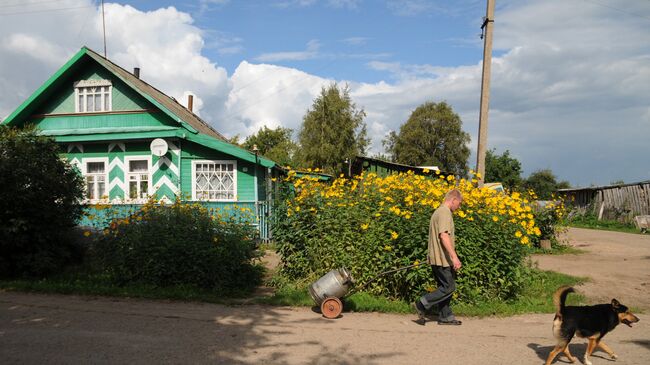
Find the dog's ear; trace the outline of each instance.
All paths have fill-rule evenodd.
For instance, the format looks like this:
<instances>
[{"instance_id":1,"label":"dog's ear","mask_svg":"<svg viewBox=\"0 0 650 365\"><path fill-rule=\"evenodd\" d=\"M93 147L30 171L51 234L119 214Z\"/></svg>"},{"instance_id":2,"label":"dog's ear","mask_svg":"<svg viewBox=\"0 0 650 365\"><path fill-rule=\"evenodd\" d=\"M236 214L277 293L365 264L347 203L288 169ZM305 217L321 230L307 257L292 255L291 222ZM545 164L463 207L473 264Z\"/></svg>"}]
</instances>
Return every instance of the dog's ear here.
<instances>
[{"instance_id":1,"label":"dog's ear","mask_svg":"<svg viewBox=\"0 0 650 365\"><path fill-rule=\"evenodd\" d=\"M620 302L616 299L612 299L611 304L614 309L615 309L619 308L620 304Z\"/></svg>"}]
</instances>

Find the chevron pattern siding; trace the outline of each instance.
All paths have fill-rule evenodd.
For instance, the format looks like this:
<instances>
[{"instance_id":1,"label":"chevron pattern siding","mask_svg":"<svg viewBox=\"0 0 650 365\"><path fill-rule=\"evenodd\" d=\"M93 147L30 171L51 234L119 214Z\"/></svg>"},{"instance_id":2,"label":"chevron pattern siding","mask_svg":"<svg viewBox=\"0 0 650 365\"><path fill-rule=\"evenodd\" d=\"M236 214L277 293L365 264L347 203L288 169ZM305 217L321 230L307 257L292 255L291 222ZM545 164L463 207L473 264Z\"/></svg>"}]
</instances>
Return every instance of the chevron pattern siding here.
<instances>
[{"instance_id":1,"label":"chevron pattern siding","mask_svg":"<svg viewBox=\"0 0 650 365\"><path fill-rule=\"evenodd\" d=\"M108 146L108 154L109 162L108 171L109 175L108 179L109 183L108 187L109 195L109 199L112 201L118 199L125 199L128 190L128 186L125 179L124 153L126 148L124 143L110 143Z\"/></svg>"},{"instance_id":2,"label":"chevron pattern siding","mask_svg":"<svg viewBox=\"0 0 650 365\"><path fill-rule=\"evenodd\" d=\"M129 183L127 179L128 168L126 161L126 156L134 156L151 158L151 187L150 192L158 200L169 202L173 201L180 192L180 172L179 168L181 155L180 145L176 142L167 140L169 149L167 154L160 157L151 155L147 143L142 142L136 143L112 142L104 145L100 149L107 152L96 153L98 145L92 145L94 151L91 157L108 157L107 173L108 177L107 190L110 202L124 202L129 196ZM67 158L71 164L78 166L81 172L84 158L90 157L88 153L84 151L84 145L79 143L71 143L65 147Z\"/></svg>"},{"instance_id":3,"label":"chevron pattern siding","mask_svg":"<svg viewBox=\"0 0 650 365\"><path fill-rule=\"evenodd\" d=\"M167 140L169 148L167 154L160 157L156 156L152 156L152 165L153 189L156 199L163 201L173 201L180 192L179 186L180 184L180 169L179 171L181 153L179 145L171 141Z\"/></svg>"}]
</instances>

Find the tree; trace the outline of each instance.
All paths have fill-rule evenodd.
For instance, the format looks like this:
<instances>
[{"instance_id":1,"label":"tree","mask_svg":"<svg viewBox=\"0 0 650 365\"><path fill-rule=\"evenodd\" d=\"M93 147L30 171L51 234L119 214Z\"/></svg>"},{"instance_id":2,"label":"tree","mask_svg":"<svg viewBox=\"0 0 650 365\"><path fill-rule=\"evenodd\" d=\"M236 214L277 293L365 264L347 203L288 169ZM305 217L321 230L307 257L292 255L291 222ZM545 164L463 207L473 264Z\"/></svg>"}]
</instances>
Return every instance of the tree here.
<instances>
[{"instance_id":1,"label":"tree","mask_svg":"<svg viewBox=\"0 0 650 365\"><path fill-rule=\"evenodd\" d=\"M500 155L496 154L496 149L487 150L486 157L485 182L501 182L506 189L513 190L520 186L522 182L521 173L522 171L520 162L515 158L510 156L509 150L507 150Z\"/></svg>"},{"instance_id":2,"label":"tree","mask_svg":"<svg viewBox=\"0 0 650 365\"><path fill-rule=\"evenodd\" d=\"M83 179L73 167L59 157L59 147L52 139L39 135L34 128L20 129L0 126L0 226L0 276L42 275L59 270L79 256L81 252L71 236L71 228L75 226L82 213L80 202L83 197Z\"/></svg>"},{"instance_id":3,"label":"tree","mask_svg":"<svg viewBox=\"0 0 650 365\"><path fill-rule=\"evenodd\" d=\"M294 166L293 158L297 148L296 143L292 141L291 137L293 132L292 129L280 127L272 130L265 126L256 133L246 138L242 146L248 150L252 150L254 145L257 145L260 154L274 161L282 166Z\"/></svg>"},{"instance_id":4,"label":"tree","mask_svg":"<svg viewBox=\"0 0 650 365\"><path fill-rule=\"evenodd\" d=\"M303 122L299 135L299 156L303 167L316 167L321 168L326 172L336 174L346 171L345 159L352 159L358 155L363 155L369 143L364 120L365 112L361 109L357 109L350 97L348 85L340 89L335 82L327 88L323 87L320 96L315 99L311 107L303 118Z\"/></svg>"},{"instance_id":5,"label":"tree","mask_svg":"<svg viewBox=\"0 0 650 365\"><path fill-rule=\"evenodd\" d=\"M552 172L550 169L544 169L533 172L524 182L524 188L528 190L533 190L540 200L548 200L552 199L552 195L560 188L569 188L570 184L566 181L557 182L556 176Z\"/></svg>"},{"instance_id":6,"label":"tree","mask_svg":"<svg viewBox=\"0 0 650 365\"><path fill-rule=\"evenodd\" d=\"M426 102L415 109L406 122L400 128L399 133L392 131L384 141L384 145L393 162L416 166L429 165L436 165L443 171L465 176L468 170L468 160L470 151L467 145L470 140L470 135L462 130L462 122L460 118L446 102L435 103L431 102Z\"/></svg>"}]
</instances>

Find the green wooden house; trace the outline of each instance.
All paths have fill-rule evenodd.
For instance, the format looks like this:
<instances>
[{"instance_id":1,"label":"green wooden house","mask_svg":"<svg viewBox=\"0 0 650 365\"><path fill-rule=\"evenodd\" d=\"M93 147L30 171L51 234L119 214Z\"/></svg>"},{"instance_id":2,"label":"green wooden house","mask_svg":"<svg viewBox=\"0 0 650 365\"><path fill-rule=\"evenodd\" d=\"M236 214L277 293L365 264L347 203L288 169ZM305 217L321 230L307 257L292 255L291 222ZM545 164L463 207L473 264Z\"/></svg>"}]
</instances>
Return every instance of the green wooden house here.
<instances>
[{"instance_id":1,"label":"green wooden house","mask_svg":"<svg viewBox=\"0 0 650 365\"><path fill-rule=\"evenodd\" d=\"M35 125L42 134L53 137L61 147L62 156L78 167L86 182L86 203L91 210L94 203L110 204L125 212L143 203L151 196L160 201L172 201L178 197L184 200L201 202L216 211L234 205L252 210L262 238L269 238L268 221L272 177L280 172L274 162L230 143L218 132L191 111L191 98L187 108L139 78L139 69L130 72L84 46L80 51L76 54L11 114L2 123L10 126Z\"/></svg>"}]
</instances>

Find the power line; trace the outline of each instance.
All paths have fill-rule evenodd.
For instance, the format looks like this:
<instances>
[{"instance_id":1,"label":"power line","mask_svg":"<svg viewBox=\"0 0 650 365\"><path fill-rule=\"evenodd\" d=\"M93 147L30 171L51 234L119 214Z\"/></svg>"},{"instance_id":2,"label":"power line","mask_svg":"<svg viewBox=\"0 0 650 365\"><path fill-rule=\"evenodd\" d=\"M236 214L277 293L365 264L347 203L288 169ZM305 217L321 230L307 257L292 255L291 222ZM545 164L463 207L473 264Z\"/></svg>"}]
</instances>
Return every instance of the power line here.
<instances>
[{"instance_id":1,"label":"power line","mask_svg":"<svg viewBox=\"0 0 650 365\"><path fill-rule=\"evenodd\" d=\"M7 16L11 15L28 14L36 13L55 12L60 11L73 10L87 8L94 8L94 4L90 6L82 6L76 7L62 8L46 9L36 10L26 11L7 13L0 13L0 16Z\"/></svg>"},{"instance_id":2,"label":"power line","mask_svg":"<svg viewBox=\"0 0 650 365\"><path fill-rule=\"evenodd\" d=\"M639 14L627 11L622 9L607 5L591 0L583 0L583 1L596 5L621 12L630 15L635 16L649 20L650 20L650 17L649 17Z\"/></svg>"},{"instance_id":3,"label":"power line","mask_svg":"<svg viewBox=\"0 0 650 365\"><path fill-rule=\"evenodd\" d=\"M20 7L24 6L28 7L28 6L41 4L48 3L57 2L70 1L68 0L46 0L42 1L34 2L27 3L23 2L11 4L4 4L0 5L0 8L16 7Z\"/></svg>"}]
</instances>

